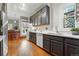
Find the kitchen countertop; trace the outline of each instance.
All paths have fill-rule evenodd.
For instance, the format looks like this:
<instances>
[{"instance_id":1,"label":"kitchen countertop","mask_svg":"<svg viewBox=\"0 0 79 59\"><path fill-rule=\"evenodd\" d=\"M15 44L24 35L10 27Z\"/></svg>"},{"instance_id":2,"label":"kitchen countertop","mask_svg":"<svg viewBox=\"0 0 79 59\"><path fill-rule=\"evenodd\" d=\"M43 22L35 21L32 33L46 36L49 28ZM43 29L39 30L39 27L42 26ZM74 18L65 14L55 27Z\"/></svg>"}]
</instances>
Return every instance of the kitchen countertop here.
<instances>
[{"instance_id":1,"label":"kitchen countertop","mask_svg":"<svg viewBox=\"0 0 79 59\"><path fill-rule=\"evenodd\" d=\"M56 36L65 37L77 39L79 39L79 35L75 35L69 34L60 34L48 33L44 33L47 35L52 35Z\"/></svg>"},{"instance_id":2,"label":"kitchen countertop","mask_svg":"<svg viewBox=\"0 0 79 59\"><path fill-rule=\"evenodd\" d=\"M44 34L48 35L52 35L56 36L65 37L77 39L79 39L79 35L75 35L69 34L65 33L67 34L58 33L52 32L46 32L48 33L44 32L36 31L31 31L31 32Z\"/></svg>"},{"instance_id":3,"label":"kitchen countertop","mask_svg":"<svg viewBox=\"0 0 79 59\"><path fill-rule=\"evenodd\" d=\"M15 32L20 32L20 30L8 30L8 32L17 31Z\"/></svg>"}]
</instances>

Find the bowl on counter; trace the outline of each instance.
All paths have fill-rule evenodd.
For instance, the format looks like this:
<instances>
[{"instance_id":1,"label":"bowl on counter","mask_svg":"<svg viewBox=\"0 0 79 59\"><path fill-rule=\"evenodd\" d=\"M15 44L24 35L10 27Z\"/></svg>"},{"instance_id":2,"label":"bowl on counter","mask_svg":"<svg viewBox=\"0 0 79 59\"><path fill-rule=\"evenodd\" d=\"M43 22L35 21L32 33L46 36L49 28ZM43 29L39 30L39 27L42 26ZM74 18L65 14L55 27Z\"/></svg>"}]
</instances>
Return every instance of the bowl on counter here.
<instances>
[{"instance_id":1,"label":"bowl on counter","mask_svg":"<svg viewBox=\"0 0 79 59\"><path fill-rule=\"evenodd\" d=\"M79 35L79 32L73 31L72 30L72 34L75 35Z\"/></svg>"}]
</instances>

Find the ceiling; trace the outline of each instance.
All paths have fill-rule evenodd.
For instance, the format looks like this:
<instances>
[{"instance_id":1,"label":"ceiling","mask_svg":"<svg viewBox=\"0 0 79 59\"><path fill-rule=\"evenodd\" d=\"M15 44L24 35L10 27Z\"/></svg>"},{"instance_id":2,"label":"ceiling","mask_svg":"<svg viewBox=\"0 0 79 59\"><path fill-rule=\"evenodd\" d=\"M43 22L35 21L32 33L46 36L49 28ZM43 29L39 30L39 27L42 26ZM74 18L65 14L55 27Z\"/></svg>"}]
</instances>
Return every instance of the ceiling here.
<instances>
[{"instance_id":1,"label":"ceiling","mask_svg":"<svg viewBox=\"0 0 79 59\"><path fill-rule=\"evenodd\" d=\"M28 17L37 9L43 4L41 3L24 3L26 4L22 3L8 3L7 6L7 14L8 18L15 19L17 19L21 17L19 16L24 16Z\"/></svg>"}]
</instances>

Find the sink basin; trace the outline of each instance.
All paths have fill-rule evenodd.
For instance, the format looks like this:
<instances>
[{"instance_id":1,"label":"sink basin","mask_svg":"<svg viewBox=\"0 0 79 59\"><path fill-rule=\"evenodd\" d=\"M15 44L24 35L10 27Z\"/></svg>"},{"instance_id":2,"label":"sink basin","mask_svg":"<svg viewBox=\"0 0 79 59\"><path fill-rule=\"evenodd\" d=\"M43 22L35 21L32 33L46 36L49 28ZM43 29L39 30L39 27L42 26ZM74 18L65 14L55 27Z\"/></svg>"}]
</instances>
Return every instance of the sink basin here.
<instances>
[{"instance_id":1,"label":"sink basin","mask_svg":"<svg viewBox=\"0 0 79 59\"><path fill-rule=\"evenodd\" d=\"M55 35L64 35L60 33L52 32L54 33L48 33L46 34Z\"/></svg>"},{"instance_id":2,"label":"sink basin","mask_svg":"<svg viewBox=\"0 0 79 59\"><path fill-rule=\"evenodd\" d=\"M49 34L57 34L59 33L54 33L50 32L52 33L46 33Z\"/></svg>"}]
</instances>

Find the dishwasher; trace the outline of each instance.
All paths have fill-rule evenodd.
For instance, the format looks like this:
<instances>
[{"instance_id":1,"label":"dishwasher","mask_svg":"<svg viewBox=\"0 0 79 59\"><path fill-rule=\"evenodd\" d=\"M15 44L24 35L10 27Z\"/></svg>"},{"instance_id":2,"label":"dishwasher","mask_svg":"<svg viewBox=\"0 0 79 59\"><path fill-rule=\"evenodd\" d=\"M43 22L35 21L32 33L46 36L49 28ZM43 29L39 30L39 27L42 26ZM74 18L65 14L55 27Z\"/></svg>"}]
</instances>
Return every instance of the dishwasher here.
<instances>
[{"instance_id":1,"label":"dishwasher","mask_svg":"<svg viewBox=\"0 0 79 59\"><path fill-rule=\"evenodd\" d=\"M36 36L36 43L39 47L43 48L43 35L41 33L37 33Z\"/></svg>"}]
</instances>

